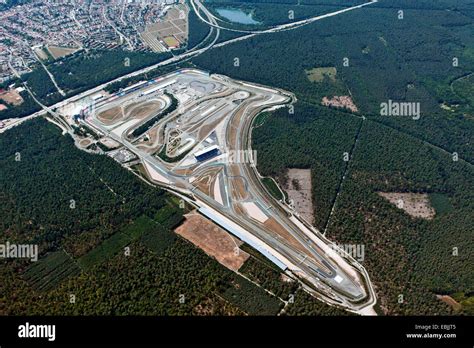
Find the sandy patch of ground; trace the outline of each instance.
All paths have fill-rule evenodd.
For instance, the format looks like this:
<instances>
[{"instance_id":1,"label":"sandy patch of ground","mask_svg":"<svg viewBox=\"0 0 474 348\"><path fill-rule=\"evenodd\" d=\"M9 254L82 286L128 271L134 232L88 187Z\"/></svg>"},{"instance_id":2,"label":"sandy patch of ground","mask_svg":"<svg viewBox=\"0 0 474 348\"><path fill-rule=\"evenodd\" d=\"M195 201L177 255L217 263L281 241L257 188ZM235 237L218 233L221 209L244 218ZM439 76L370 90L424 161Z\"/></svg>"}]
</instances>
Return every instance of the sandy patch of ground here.
<instances>
[{"instance_id":1,"label":"sandy patch of ground","mask_svg":"<svg viewBox=\"0 0 474 348\"><path fill-rule=\"evenodd\" d=\"M56 46L52 45L47 47L48 50L55 60L56 59L75 53L78 50L78 48L64 47Z\"/></svg>"},{"instance_id":2,"label":"sandy patch of ground","mask_svg":"<svg viewBox=\"0 0 474 348\"><path fill-rule=\"evenodd\" d=\"M34 49L34 53L36 54L38 58L44 61L48 59L48 55L47 54L43 49L43 48L38 47Z\"/></svg>"},{"instance_id":3,"label":"sandy patch of ground","mask_svg":"<svg viewBox=\"0 0 474 348\"><path fill-rule=\"evenodd\" d=\"M326 97L323 97L322 101L322 105L327 106L329 106L339 108L345 108L350 110L353 112L357 112L358 110L357 106L355 105L350 96L334 96L334 97L330 99Z\"/></svg>"},{"instance_id":4,"label":"sandy patch of ground","mask_svg":"<svg viewBox=\"0 0 474 348\"><path fill-rule=\"evenodd\" d=\"M121 110L120 106L116 106L111 108L104 111L100 112L97 116L98 119L105 124L112 124L117 118L119 119L123 117L122 108Z\"/></svg>"},{"instance_id":5,"label":"sandy patch of ground","mask_svg":"<svg viewBox=\"0 0 474 348\"><path fill-rule=\"evenodd\" d=\"M422 218L430 220L435 216L435 211L430 203L428 194L422 193L395 193L378 192L378 194L388 200L388 201L404 211L411 216L416 217Z\"/></svg>"},{"instance_id":6,"label":"sandy patch of ground","mask_svg":"<svg viewBox=\"0 0 474 348\"><path fill-rule=\"evenodd\" d=\"M106 137L107 138L105 138L100 139L100 142L104 145L110 149L116 148L120 146L120 144L114 140Z\"/></svg>"},{"instance_id":7,"label":"sandy patch of ground","mask_svg":"<svg viewBox=\"0 0 474 348\"><path fill-rule=\"evenodd\" d=\"M163 183L168 184L171 182L167 179L156 170L154 169L152 165L150 165L145 159L143 162L143 166L145 169L148 177L155 181Z\"/></svg>"},{"instance_id":8,"label":"sandy patch of ground","mask_svg":"<svg viewBox=\"0 0 474 348\"><path fill-rule=\"evenodd\" d=\"M0 99L1 99L6 102L13 105L19 105L23 103L23 99L20 94L14 89L10 89L12 90L1 92L0 93Z\"/></svg>"},{"instance_id":9,"label":"sandy patch of ground","mask_svg":"<svg viewBox=\"0 0 474 348\"><path fill-rule=\"evenodd\" d=\"M311 225L314 221L314 209L312 201L312 196L311 169L302 169L290 168L287 173L288 179L285 189L290 200L292 200L296 211Z\"/></svg>"},{"instance_id":10,"label":"sandy patch of ground","mask_svg":"<svg viewBox=\"0 0 474 348\"><path fill-rule=\"evenodd\" d=\"M175 232L191 242L202 250L207 254L215 258L220 263L231 270L237 271L249 257L249 254L239 248L243 243L209 220L208 220L194 211L185 215L186 219L184 223L177 228Z\"/></svg>"},{"instance_id":11,"label":"sandy patch of ground","mask_svg":"<svg viewBox=\"0 0 474 348\"><path fill-rule=\"evenodd\" d=\"M268 218L266 214L253 202L245 202L241 204L246 211L248 216L260 222L260 223L264 223Z\"/></svg>"},{"instance_id":12,"label":"sandy patch of ground","mask_svg":"<svg viewBox=\"0 0 474 348\"><path fill-rule=\"evenodd\" d=\"M230 183L232 198L237 201L248 199L249 195L248 191L246 188L246 182L244 178L242 177L235 176L227 178L229 183Z\"/></svg>"},{"instance_id":13,"label":"sandy patch of ground","mask_svg":"<svg viewBox=\"0 0 474 348\"><path fill-rule=\"evenodd\" d=\"M158 113L161 109L162 105L159 101L155 101L150 101L134 103L130 104L124 107L124 115L127 117L131 116L138 119L142 119L150 116L153 114Z\"/></svg>"},{"instance_id":14,"label":"sandy patch of ground","mask_svg":"<svg viewBox=\"0 0 474 348\"><path fill-rule=\"evenodd\" d=\"M462 305L455 300L451 297L447 295L436 295L437 298L450 306L455 310L458 311L462 309Z\"/></svg>"}]
</instances>

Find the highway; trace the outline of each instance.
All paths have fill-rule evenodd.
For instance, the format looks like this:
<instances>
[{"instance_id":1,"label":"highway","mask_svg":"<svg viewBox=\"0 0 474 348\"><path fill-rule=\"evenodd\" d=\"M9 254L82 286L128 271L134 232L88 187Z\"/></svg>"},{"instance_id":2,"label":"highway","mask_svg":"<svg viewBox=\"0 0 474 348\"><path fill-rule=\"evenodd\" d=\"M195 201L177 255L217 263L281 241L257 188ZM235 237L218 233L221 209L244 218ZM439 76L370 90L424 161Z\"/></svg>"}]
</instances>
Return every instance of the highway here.
<instances>
[{"instance_id":1,"label":"highway","mask_svg":"<svg viewBox=\"0 0 474 348\"><path fill-rule=\"evenodd\" d=\"M322 236L315 234L314 229L302 221L283 205L276 203L261 184L254 165L250 163L239 164L235 169L223 164L211 164L222 167L226 180L223 185L226 192L232 191L232 185L229 179L237 173L246 180L251 201L266 209L265 214L275 220L278 225L284 228L295 242L303 247L297 248L280 235L275 234L238 211L240 202L230 195L226 198L229 203L227 207L217 204L215 200L192 185L190 175L178 175L155 156L138 148L124 136L127 130L117 135L94 117L88 121L88 125L114 140L122 144L170 182L159 184L209 213L209 217L218 221L226 221L231 225L235 224L246 233L246 237L260 245L273 257L279 260L295 274L312 284L312 289L328 303L340 305L354 312L362 312L373 306L377 300L367 273L364 268L348 255L343 258L328 249L330 242ZM229 88L238 88L249 91L253 94L264 95L263 99L251 97L231 114L226 122L227 129L239 111L244 115L238 123L236 141L230 141L226 144L229 149L250 151L250 137L251 123L254 116L263 110L291 102L295 97L284 91L253 85L219 76L214 76L219 82ZM179 62L203 53L215 46L221 29L230 30L219 26L215 17L197 0L190 0L193 8L199 7L207 18L203 18L197 10L200 19L209 24L215 36L205 47L191 50L162 62L120 77L48 107L35 100L43 109L25 119L29 119L49 113L62 125L65 121L54 110L75 102L103 90L108 84L149 72L159 67ZM261 34L293 29L313 22L372 4L377 1L367 3L327 14L261 31L252 32L248 35L220 43L222 45L251 37ZM197 72L203 79L206 73ZM16 125L7 126L3 131Z\"/></svg>"},{"instance_id":2,"label":"highway","mask_svg":"<svg viewBox=\"0 0 474 348\"><path fill-rule=\"evenodd\" d=\"M314 22L326 18L334 16L370 5L377 2L379 0L374 0L363 4L340 10L323 15L314 17L299 21L278 26L266 30L258 31L249 31L248 35L224 41L216 44L220 34L221 29L226 30L239 31L219 26L215 17L197 0L192 0L191 4L196 11L196 6L202 9L207 18L204 18L197 10L196 12L200 20L211 26L211 31L208 36L203 41L207 40L209 36L215 34L215 36L209 44L201 48L195 48L161 62L132 72L111 80L95 87L50 106L49 109L53 110L74 102L84 98L100 91L110 84L150 72L160 67L179 63L187 60L204 53L214 47L220 47L240 41L248 39L260 34L271 33L277 32L283 30L291 30ZM1 133L16 126L27 120L47 114L48 110L42 107L41 110L30 115L24 117L0 130Z\"/></svg>"},{"instance_id":3,"label":"highway","mask_svg":"<svg viewBox=\"0 0 474 348\"><path fill-rule=\"evenodd\" d=\"M211 26L224 30L235 32L251 34L265 34L294 29L314 22L323 19L338 15L343 13L362 8L366 6L371 5L378 2L378 0L372 0L366 3L350 7L336 11L326 14L313 17L306 19L293 22L285 24L275 26L267 29L261 30L250 30L234 29L230 28L217 24L217 20L221 20L215 16L198 0L191 0L191 4L196 13L201 20ZM204 13L207 19L201 15L200 10Z\"/></svg>"}]
</instances>

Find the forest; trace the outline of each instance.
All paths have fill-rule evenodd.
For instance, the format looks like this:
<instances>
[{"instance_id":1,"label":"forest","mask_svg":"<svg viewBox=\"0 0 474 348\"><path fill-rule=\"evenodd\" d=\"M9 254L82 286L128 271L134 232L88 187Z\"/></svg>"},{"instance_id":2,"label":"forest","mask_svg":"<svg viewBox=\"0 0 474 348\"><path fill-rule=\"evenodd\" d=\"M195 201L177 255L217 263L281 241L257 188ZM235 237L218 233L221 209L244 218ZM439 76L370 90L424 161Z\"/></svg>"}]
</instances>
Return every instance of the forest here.
<instances>
[{"instance_id":1,"label":"forest","mask_svg":"<svg viewBox=\"0 0 474 348\"><path fill-rule=\"evenodd\" d=\"M107 156L88 154L76 148L69 137L61 135L61 131L43 119L34 119L10 130L0 138L0 160L2 171L0 182L2 241L38 243L41 257L37 263L9 259L0 265L0 314L5 315L235 315L259 314L275 315L283 308L284 302L226 268L172 231L180 223L186 210L180 208L175 198L161 190L147 185ZM295 284L287 284L279 279L279 273L258 261L245 264L243 272L284 297L296 291ZM309 306L316 299L306 298Z\"/></svg>"},{"instance_id":2,"label":"forest","mask_svg":"<svg viewBox=\"0 0 474 348\"><path fill-rule=\"evenodd\" d=\"M438 5L408 6L404 11L404 19L399 20L397 16L399 1L382 1L363 9L336 16L293 30L271 34L261 35L211 50L193 59L194 64L207 70L246 80L283 88L295 92L300 99L319 105L322 98L337 95L351 95L360 114L434 144L473 162L474 147L469 139L474 131L473 122L466 122L471 116L463 112L462 108L449 111L442 108L443 103L460 102L459 95L452 99L444 86L449 86L449 82L474 70L473 35L472 5L467 1L458 2L458 9L447 14L445 10L437 10ZM405 117L385 117L380 115L380 104L389 100L420 102L422 117L416 121ZM307 77L306 71L316 67L335 67L337 71L336 81L311 82ZM459 66L453 66L453 57L459 57ZM234 57L239 58L239 67L234 66ZM430 16L424 15L424 11L430 11ZM467 105L469 100L460 100Z\"/></svg>"},{"instance_id":3,"label":"forest","mask_svg":"<svg viewBox=\"0 0 474 348\"><path fill-rule=\"evenodd\" d=\"M260 36L211 50L191 61L200 68L241 79L283 88L295 93L298 99L292 114L287 107L273 112L252 131L253 148L258 151L258 170L262 175L274 177L281 185L286 181L286 168L311 168L315 226L327 230L327 237L341 243L364 243L366 254L363 263L374 282L379 300L377 312L389 315L420 315L473 314L472 233L474 220L473 191L474 131L470 79L460 80L474 71L474 7L469 1L385 0L361 10L330 18L295 30ZM279 283L279 274L256 260L246 262L240 272L283 298L295 291L295 302L285 307L273 297L269 297L173 233L170 229L183 218L166 193L146 185L107 157L89 155L76 149L71 140L43 120L33 120L0 136L0 196L2 201L0 226L7 240L39 243L43 259L58 273L65 267L71 275L57 284L39 283L37 275L48 268L29 269L24 262L6 262L0 268L0 313L5 314L197 314L251 314L256 307L265 314L312 315L341 315L346 312L323 304L291 284ZM112 256L79 273L61 249L75 260L95 250L144 215L155 222L159 237L148 230L128 241L132 255L126 256L116 248ZM428 193L438 209L432 220L411 217L379 196L378 192ZM78 68L71 68L68 61L52 66L70 93L86 88L77 77L90 75L90 65L81 63L81 59L100 60L102 53L97 56L75 57ZM380 116L380 103L389 100L420 102L423 117L418 120ZM349 94L358 108L357 112L321 106L321 98ZM335 80L309 81L307 71L316 67L336 67ZM34 89L36 94L49 101L55 99L47 83ZM463 306L454 310L438 299L435 295L449 295ZM257 7L275 3L295 5L296 0L267 0L251 6ZM68 303L71 292L83 300L74 304ZM321 5L318 0L302 0L301 5ZM32 85L38 84L42 75L31 76ZM105 72L110 76L118 72L108 65ZM334 3L346 7L350 1L341 0ZM120 67L124 56L118 54L115 58ZM404 10L403 20L396 17L400 8ZM240 67L233 66L235 56L240 59ZM113 86L121 89L133 80ZM453 57L459 58L459 65L453 66ZM349 161L344 161L344 153L350 153ZM46 292L34 290L46 287Z\"/></svg>"},{"instance_id":4,"label":"forest","mask_svg":"<svg viewBox=\"0 0 474 348\"><path fill-rule=\"evenodd\" d=\"M347 14L330 18L295 30L260 36L215 49L192 60L195 64L210 71L286 89L296 93L298 100L291 115L286 108L275 111L252 131L253 148L258 151L258 170L262 175L275 177L282 185L286 179L286 168L312 168L313 201L316 226L320 229L327 228L328 237L342 243L363 243L367 251L364 263L375 285L380 302L377 311L381 314L397 315L472 313L473 276L470 270L474 255L471 244L474 215L472 170L474 129L469 79L458 81L474 71L473 6L468 2L387 0ZM439 210L432 220L411 217L378 195L379 191L428 193ZM380 103L389 100L420 102L422 115L419 120L380 116ZM359 112L322 107L321 98L350 94ZM337 72L334 80L310 81L306 72L316 67L335 67ZM435 296L447 294L463 303L461 310L448 307ZM344 151L351 154L348 163L342 160ZM400 7L404 10L403 20L396 17ZM235 56L240 59L240 67L233 66ZM460 65L453 65L453 57L459 57ZM334 205L334 214L328 216ZM405 299L399 303L399 294ZM454 248L460 252L453 256Z\"/></svg>"},{"instance_id":5,"label":"forest","mask_svg":"<svg viewBox=\"0 0 474 348\"><path fill-rule=\"evenodd\" d=\"M323 229L331 208L334 197L336 193L339 181L345 167L344 153L349 152L353 144L356 133L361 121L344 113L298 101L294 106L294 114L290 113L288 108L279 109L271 114L261 126L256 128L252 131L253 147L257 152L258 156L257 168L262 175L275 177L282 188L287 182L286 168L295 168L312 169L313 197L315 212L315 226Z\"/></svg>"}]
</instances>

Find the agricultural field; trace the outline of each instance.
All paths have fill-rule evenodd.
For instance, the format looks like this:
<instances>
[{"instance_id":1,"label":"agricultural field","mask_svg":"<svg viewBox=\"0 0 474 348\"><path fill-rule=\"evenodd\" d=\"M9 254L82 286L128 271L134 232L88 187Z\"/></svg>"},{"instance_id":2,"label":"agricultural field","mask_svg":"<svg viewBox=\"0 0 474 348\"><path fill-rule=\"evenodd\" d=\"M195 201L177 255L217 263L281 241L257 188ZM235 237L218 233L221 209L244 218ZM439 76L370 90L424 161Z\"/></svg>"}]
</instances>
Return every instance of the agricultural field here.
<instances>
[{"instance_id":1,"label":"agricultural field","mask_svg":"<svg viewBox=\"0 0 474 348\"><path fill-rule=\"evenodd\" d=\"M127 226L122 230L114 234L109 238L104 241L92 250L78 259L78 262L82 269L89 270L96 265L103 262L108 259L121 252L125 253L124 248L135 240L139 239L142 235L151 233L156 231L156 223L146 216L141 216L131 224Z\"/></svg>"},{"instance_id":2,"label":"agricultural field","mask_svg":"<svg viewBox=\"0 0 474 348\"><path fill-rule=\"evenodd\" d=\"M259 315L264 316L275 315L280 311L283 304L279 299L269 294L263 289L254 285L249 281L236 275L232 275L227 281L229 285L220 292L220 296L226 300L242 309L247 315Z\"/></svg>"},{"instance_id":3,"label":"agricultural field","mask_svg":"<svg viewBox=\"0 0 474 348\"><path fill-rule=\"evenodd\" d=\"M28 267L23 276L31 285L36 291L47 291L53 289L68 278L80 275L81 269L75 261L63 251L58 251L49 254L35 263Z\"/></svg>"},{"instance_id":4,"label":"agricultural field","mask_svg":"<svg viewBox=\"0 0 474 348\"><path fill-rule=\"evenodd\" d=\"M148 24L145 29L140 35L152 50L156 52L163 52L172 49L178 48L187 42L188 38L188 24L186 19L189 9L182 5L178 5L167 10L167 12L163 19L155 23Z\"/></svg>"}]
</instances>

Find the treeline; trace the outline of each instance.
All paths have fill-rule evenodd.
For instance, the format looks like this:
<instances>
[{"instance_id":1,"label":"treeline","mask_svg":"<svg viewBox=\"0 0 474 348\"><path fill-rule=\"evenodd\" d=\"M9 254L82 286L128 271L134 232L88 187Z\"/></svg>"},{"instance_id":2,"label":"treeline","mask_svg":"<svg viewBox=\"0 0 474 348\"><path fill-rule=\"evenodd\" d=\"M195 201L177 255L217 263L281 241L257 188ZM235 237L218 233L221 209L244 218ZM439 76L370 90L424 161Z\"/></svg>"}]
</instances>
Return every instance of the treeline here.
<instances>
[{"instance_id":1,"label":"treeline","mask_svg":"<svg viewBox=\"0 0 474 348\"><path fill-rule=\"evenodd\" d=\"M342 316L355 315L345 310L337 307L328 305L318 300L300 288L295 294L293 300L294 302L289 304L285 309L284 315L293 316Z\"/></svg>"},{"instance_id":2,"label":"treeline","mask_svg":"<svg viewBox=\"0 0 474 348\"><path fill-rule=\"evenodd\" d=\"M296 93L299 98L318 105L324 96L351 95L360 113L435 144L472 161L474 150L472 143L467 140L473 133L472 127L461 109L450 112L442 109L440 103L458 100L447 97L450 81L474 70L474 59L469 53L472 45L469 33L470 18L458 12L437 11L426 5L423 10L404 10L404 20L399 20L393 8L380 7L376 3L360 11L352 11L349 15L334 16L294 30L276 33L269 36L259 36L214 49L192 59L197 65L213 72L217 72L241 79L280 87ZM416 121L408 117L380 116L380 104L389 100L420 103L422 117ZM305 71L315 67L335 67L337 71L336 79L346 86L344 90L327 81L320 83L309 81ZM459 66L453 66L453 57L459 57ZM235 57L239 58L239 67L234 66ZM430 16L425 16L426 10L430 10Z\"/></svg>"},{"instance_id":3,"label":"treeline","mask_svg":"<svg viewBox=\"0 0 474 348\"><path fill-rule=\"evenodd\" d=\"M472 292L474 281L473 274L469 270L474 250L469 238L469 232L474 213L473 197L474 193L473 170L471 166L453 160L450 156L394 130L368 121L362 132L342 192L338 199L327 234L329 238L336 238L339 243L365 244L365 257L363 262L376 286L381 310L388 314L419 315L447 314L453 311L436 298L435 294L451 294L459 291ZM414 219L378 195L378 191L389 192L419 192L426 193L441 192L448 196L454 209L440 213L432 220ZM463 251L456 256L453 247Z\"/></svg>"},{"instance_id":4,"label":"treeline","mask_svg":"<svg viewBox=\"0 0 474 348\"><path fill-rule=\"evenodd\" d=\"M127 52L120 50L92 50L88 52L82 51L70 56L62 58L53 62L47 63L47 67L55 79L59 87L66 93L66 97L69 97L134 71L157 63L171 57L170 53ZM38 99L43 103L47 105L54 104L65 98L58 91L42 66L37 65L32 72L22 75L21 80L25 81Z\"/></svg>"},{"instance_id":5,"label":"treeline","mask_svg":"<svg viewBox=\"0 0 474 348\"><path fill-rule=\"evenodd\" d=\"M20 94L23 99L23 104L14 106L16 105L11 104L1 101L1 103L7 106L7 110L0 111L0 120L12 118L18 118L30 115L40 110L41 108L32 98L27 91L20 92Z\"/></svg>"},{"instance_id":6,"label":"treeline","mask_svg":"<svg viewBox=\"0 0 474 348\"><path fill-rule=\"evenodd\" d=\"M189 27L187 45L187 49L190 49L194 47L204 40L210 31L211 27L199 19L197 15L193 9L189 4L190 10L188 16L188 25Z\"/></svg>"},{"instance_id":7,"label":"treeline","mask_svg":"<svg viewBox=\"0 0 474 348\"><path fill-rule=\"evenodd\" d=\"M63 58L47 64L48 69L53 75L59 87L66 92L66 98L136 70L155 64L171 57L170 53L127 52L120 50L92 50L88 52L82 51L74 55ZM32 72L22 75L21 80L26 82L36 97L43 103L50 106L65 98L58 91L42 66L37 65ZM26 99L24 103L18 106L9 105L8 109L0 112L0 119L26 116L41 109L25 91L22 95ZM120 88L125 82L118 82L108 89Z\"/></svg>"},{"instance_id":8,"label":"treeline","mask_svg":"<svg viewBox=\"0 0 474 348\"><path fill-rule=\"evenodd\" d=\"M245 275L263 287L284 300L288 300L291 294L293 296L299 284L294 280L288 279L289 280L284 282L282 273L270 267L269 266L253 257L250 257L239 270L239 272Z\"/></svg>"},{"instance_id":9,"label":"treeline","mask_svg":"<svg viewBox=\"0 0 474 348\"><path fill-rule=\"evenodd\" d=\"M355 140L355 136L361 120L342 113L318 106L313 106L303 102L299 102L294 105L293 115L288 108L278 109L269 116L263 125L254 129L252 137L252 148L256 150L258 155L257 168L262 175L275 177L283 188L287 180L286 173L286 168L296 168L311 169L312 183L312 194L315 218L315 226L322 229L330 212L340 178L345 167L344 153L349 152Z\"/></svg>"},{"instance_id":10,"label":"treeline","mask_svg":"<svg viewBox=\"0 0 474 348\"><path fill-rule=\"evenodd\" d=\"M32 264L28 261L11 260L0 264L0 314L5 315L240 315L247 313L260 314L276 314L282 304L279 300L225 268L193 245L176 236L172 230L182 219L182 210L175 205L175 200L163 191L149 186L108 157L88 154L77 149L70 138L61 136L59 130L42 119L35 119L9 131L0 138L0 162L2 169L0 188L1 240L22 243L38 243L42 262L52 270L39 288L29 275L40 274L42 266L25 273L26 268ZM88 268L77 275L77 260L87 254ZM71 271L68 279L53 276L65 268ZM64 250L74 261L69 260L62 251L60 260L53 257L58 250ZM70 294L76 295L76 303L70 304ZM125 244L131 253L127 256L123 250ZM51 251L49 258L44 258L46 251Z\"/></svg>"},{"instance_id":11,"label":"treeline","mask_svg":"<svg viewBox=\"0 0 474 348\"><path fill-rule=\"evenodd\" d=\"M153 64L155 64L171 57L169 53L130 52L126 52L121 50L94 50L78 55L74 55L63 59L48 66L51 72L55 77L58 85L70 92L78 93L118 77Z\"/></svg>"}]
</instances>

